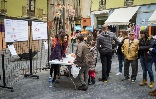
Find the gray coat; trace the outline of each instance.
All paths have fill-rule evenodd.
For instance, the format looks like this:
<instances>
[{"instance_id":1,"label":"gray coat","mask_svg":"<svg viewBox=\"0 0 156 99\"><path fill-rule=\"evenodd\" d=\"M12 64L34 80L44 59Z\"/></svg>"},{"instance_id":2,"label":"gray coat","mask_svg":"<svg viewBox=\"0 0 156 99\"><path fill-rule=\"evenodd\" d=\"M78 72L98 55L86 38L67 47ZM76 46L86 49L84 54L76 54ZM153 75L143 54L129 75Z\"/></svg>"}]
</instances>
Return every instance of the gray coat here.
<instances>
[{"instance_id":1,"label":"gray coat","mask_svg":"<svg viewBox=\"0 0 156 99\"><path fill-rule=\"evenodd\" d=\"M79 67L86 66L86 64L84 60L85 58L85 54L88 53L88 49L89 49L87 45L83 42L81 42L77 45L76 54L75 52L76 57L74 63L78 65Z\"/></svg>"},{"instance_id":2,"label":"gray coat","mask_svg":"<svg viewBox=\"0 0 156 99\"><path fill-rule=\"evenodd\" d=\"M101 54L102 53L113 52L112 45L113 39L115 42L116 47L117 45L119 42L119 41L115 34L111 32L107 31L108 32L103 32L98 35L97 40L97 48Z\"/></svg>"}]
</instances>

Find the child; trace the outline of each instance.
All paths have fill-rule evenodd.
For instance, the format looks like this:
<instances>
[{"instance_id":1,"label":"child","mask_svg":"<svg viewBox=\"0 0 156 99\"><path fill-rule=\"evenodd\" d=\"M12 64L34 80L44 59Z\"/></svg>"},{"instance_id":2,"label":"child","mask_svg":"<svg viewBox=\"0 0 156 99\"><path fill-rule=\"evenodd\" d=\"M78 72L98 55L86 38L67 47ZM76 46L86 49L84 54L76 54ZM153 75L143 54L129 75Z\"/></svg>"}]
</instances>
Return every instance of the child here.
<instances>
[{"instance_id":1,"label":"child","mask_svg":"<svg viewBox=\"0 0 156 99\"><path fill-rule=\"evenodd\" d=\"M93 66L90 66L90 69L88 73L89 77L88 82L89 85L94 84L95 84L95 66L96 66L98 53L95 45L95 42L91 41L93 42L88 43L89 45L90 51L93 52L95 61L95 65Z\"/></svg>"}]
</instances>

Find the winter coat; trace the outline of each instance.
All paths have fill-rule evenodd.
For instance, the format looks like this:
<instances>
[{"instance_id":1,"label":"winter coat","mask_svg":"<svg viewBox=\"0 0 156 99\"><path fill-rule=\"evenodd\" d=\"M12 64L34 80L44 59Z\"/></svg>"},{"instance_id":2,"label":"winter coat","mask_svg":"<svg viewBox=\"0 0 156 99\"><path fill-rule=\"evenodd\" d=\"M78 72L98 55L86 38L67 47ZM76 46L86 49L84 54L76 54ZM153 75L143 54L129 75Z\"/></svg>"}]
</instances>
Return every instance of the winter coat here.
<instances>
[{"instance_id":1,"label":"winter coat","mask_svg":"<svg viewBox=\"0 0 156 99\"><path fill-rule=\"evenodd\" d=\"M136 60L138 57L138 50L139 44L139 40L135 39L130 43L130 40L129 39L125 39L123 44L121 48L122 52L124 55L126 59L131 60Z\"/></svg>"},{"instance_id":2,"label":"winter coat","mask_svg":"<svg viewBox=\"0 0 156 99\"><path fill-rule=\"evenodd\" d=\"M146 52L148 52L150 47L152 46L153 40L154 39L150 39L144 40L145 39L140 39L139 42L139 55L144 57L145 61L147 62L151 62L152 60L152 56L151 55Z\"/></svg>"},{"instance_id":3,"label":"winter coat","mask_svg":"<svg viewBox=\"0 0 156 99\"><path fill-rule=\"evenodd\" d=\"M128 37L124 38L119 44L118 42L117 54L123 54L121 50L121 48L123 44L125 39L128 39Z\"/></svg>"},{"instance_id":4,"label":"winter coat","mask_svg":"<svg viewBox=\"0 0 156 99\"><path fill-rule=\"evenodd\" d=\"M151 52L151 54L153 62L156 62L156 40L155 40L151 48L153 48Z\"/></svg>"},{"instance_id":5,"label":"winter coat","mask_svg":"<svg viewBox=\"0 0 156 99\"><path fill-rule=\"evenodd\" d=\"M104 54L110 52L112 53L113 51L112 47L113 39L115 41L115 45L116 47L119 41L115 35L114 33L107 31L108 32L103 32L98 35L97 40L97 48L99 51L99 52Z\"/></svg>"},{"instance_id":6,"label":"winter coat","mask_svg":"<svg viewBox=\"0 0 156 99\"><path fill-rule=\"evenodd\" d=\"M62 60L62 50L63 50L61 45L59 41L58 40L55 46L54 46L51 52L50 59L51 60L56 60L54 59Z\"/></svg>"},{"instance_id":7,"label":"winter coat","mask_svg":"<svg viewBox=\"0 0 156 99\"><path fill-rule=\"evenodd\" d=\"M75 52L76 57L74 62L75 64L79 64L79 67L82 67L87 65L84 60L85 58L85 54L89 53L88 52L88 48L89 49L87 45L88 44L83 43L85 42L81 42L77 45L76 54Z\"/></svg>"},{"instance_id":8,"label":"winter coat","mask_svg":"<svg viewBox=\"0 0 156 99\"><path fill-rule=\"evenodd\" d=\"M95 62L94 63L96 64L97 59L98 55L98 53L96 47L96 46L92 47L90 50L94 55ZM91 64L90 68L95 69L95 65L92 65Z\"/></svg>"}]
</instances>

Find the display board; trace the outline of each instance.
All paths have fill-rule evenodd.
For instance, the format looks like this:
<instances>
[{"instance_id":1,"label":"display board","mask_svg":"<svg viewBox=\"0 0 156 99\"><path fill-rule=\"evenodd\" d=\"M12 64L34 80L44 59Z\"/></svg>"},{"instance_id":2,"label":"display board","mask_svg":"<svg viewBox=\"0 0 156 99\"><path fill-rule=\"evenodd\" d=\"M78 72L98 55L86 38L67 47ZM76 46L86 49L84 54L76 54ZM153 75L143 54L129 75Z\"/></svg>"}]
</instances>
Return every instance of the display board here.
<instances>
[{"instance_id":1,"label":"display board","mask_svg":"<svg viewBox=\"0 0 156 99\"><path fill-rule=\"evenodd\" d=\"M33 40L43 39L47 39L47 23L45 22L34 22L33 20L32 24L32 28Z\"/></svg>"},{"instance_id":2,"label":"display board","mask_svg":"<svg viewBox=\"0 0 156 99\"><path fill-rule=\"evenodd\" d=\"M28 39L28 21L20 20L14 20L8 19L4 19L5 29L5 41L8 42L12 42L23 41L27 41Z\"/></svg>"}]
</instances>

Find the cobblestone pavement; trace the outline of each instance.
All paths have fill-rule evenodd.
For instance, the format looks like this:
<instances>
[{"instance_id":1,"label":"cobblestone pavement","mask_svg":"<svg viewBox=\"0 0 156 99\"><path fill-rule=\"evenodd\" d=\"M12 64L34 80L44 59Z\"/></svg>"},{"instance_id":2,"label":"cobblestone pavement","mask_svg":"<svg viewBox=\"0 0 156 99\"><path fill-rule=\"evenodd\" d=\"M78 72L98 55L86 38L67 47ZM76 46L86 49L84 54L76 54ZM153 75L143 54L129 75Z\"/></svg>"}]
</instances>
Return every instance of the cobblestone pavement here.
<instances>
[{"instance_id":1,"label":"cobblestone pavement","mask_svg":"<svg viewBox=\"0 0 156 99\"><path fill-rule=\"evenodd\" d=\"M61 79L58 81L61 83L54 83L52 88L49 88L49 84L48 80L49 74L49 70L42 70L41 72L37 72L37 75L39 75L39 79L33 78L24 78L23 75L18 75L20 76L13 81L16 82L12 85L14 89L14 92L10 92L10 90L0 88L0 99L156 99L156 97L153 97L149 95L150 90L151 91L155 89L149 89L147 85L142 87L138 85L139 83L142 79L142 71L139 63L139 70L136 82L137 83L133 84L132 85L130 81L122 81L120 80L124 77L122 76L118 76L114 75L118 72L118 63L116 55L112 60L112 68L108 83L100 82L97 79L102 76L101 75L101 66L100 59L98 59L98 61L96 69L97 72L96 83L95 85L90 85L88 90L84 91L74 90L74 86L70 80L69 77L61 76ZM77 86L80 84L78 78L74 79L73 79ZM72 47L68 47L69 53L70 53L72 49ZM41 62L44 66L46 59ZM44 57L42 56L43 58L47 56L45 54ZM156 78L156 74L154 71L155 76ZM73 50L75 51L75 46ZM42 53L46 53L48 52L44 52ZM155 68L152 69L155 70ZM9 65L12 66L14 65Z\"/></svg>"},{"instance_id":2,"label":"cobblestone pavement","mask_svg":"<svg viewBox=\"0 0 156 99\"><path fill-rule=\"evenodd\" d=\"M137 84L142 80L142 71L139 64L139 71L137 79L135 84L131 84L131 82L129 81L122 81L120 80L124 77L120 76L118 76L114 75L118 72L118 64L117 59L115 56L112 60L112 68L108 83L100 82L96 80L96 84L94 85L90 85L88 90L86 91L84 91L74 90L74 87L72 83L69 78L70 77L61 76L60 83L55 83L52 85L56 87L49 88L48 78L49 74L49 70L45 71L45 70L37 74L41 77L39 79L33 78L35 79L30 78L26 78L19 81L13 85L14 89L14 92L10 92L10 90L7 90L0 88L0 99L156 99L156 97L153 97L149 95L149 91L153 90L154 88L153 89L149 89L148 86L144 86L142 87ZM97 78L101 77L101 64L99 59L98 61L96 71L98 72L97 74ZM79 83L77 78L74 80L78 86Z\"/></svg>"}]
</instances>

